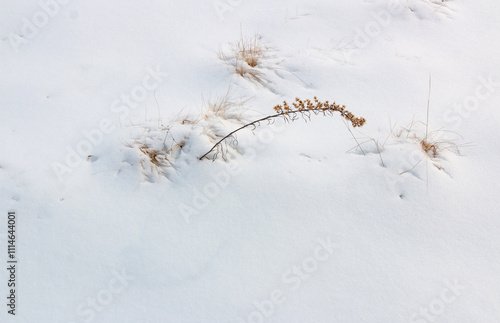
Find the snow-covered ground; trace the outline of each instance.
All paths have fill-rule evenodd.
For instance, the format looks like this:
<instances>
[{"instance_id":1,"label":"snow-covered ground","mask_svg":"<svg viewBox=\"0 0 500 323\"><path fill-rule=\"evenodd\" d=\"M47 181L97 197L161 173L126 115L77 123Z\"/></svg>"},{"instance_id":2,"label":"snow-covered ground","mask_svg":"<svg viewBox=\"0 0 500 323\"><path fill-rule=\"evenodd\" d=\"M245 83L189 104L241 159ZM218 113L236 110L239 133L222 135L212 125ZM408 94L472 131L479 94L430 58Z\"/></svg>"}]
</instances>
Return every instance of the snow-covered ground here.
<instances>
[{"instance_id":1,"label":"snow-covered ground","mask_svg":"<svg viewBox=\"0 0 500 323\"><path fill-rule=\"evenodd\" d=\"M0 12L0 213L0 293L4 300L0 312L1 322L500 322L500 5L497 1L431 0L321 0L99 1L3 1ZM241 130L214 162L198 159L223 135L250 121L272 114L275 104L315 98L337 102L368 121L362 128L353 128L337 115L285 123L282 119ZM258 41L265 54L255 67L245 66L257 78L239 76L231 65L231 48L239 39ZM8 268L9 211L16 215L14 280ZM223 101L227 93L229 110L219 113L208 108L210 102ZM426 155L420 146L427 133L427 141L437 149Z\"/></svg>"}]
</instances>

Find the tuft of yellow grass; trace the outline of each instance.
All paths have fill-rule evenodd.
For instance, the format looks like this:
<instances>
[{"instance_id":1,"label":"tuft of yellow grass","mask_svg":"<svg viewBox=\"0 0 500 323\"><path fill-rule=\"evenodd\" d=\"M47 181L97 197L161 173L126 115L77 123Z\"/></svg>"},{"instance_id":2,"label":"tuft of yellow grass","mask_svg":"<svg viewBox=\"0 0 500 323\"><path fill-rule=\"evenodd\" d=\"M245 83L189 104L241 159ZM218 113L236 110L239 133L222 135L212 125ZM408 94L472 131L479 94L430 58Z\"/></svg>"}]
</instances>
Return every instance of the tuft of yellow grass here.
<instances>
[{"instance_id":1,"label":"tuft of yellow grass","mask_svg":"<svg viewBox=\"0 0 500 323\"><path fill-rule=\"evenodd\" d=\"M245 37L241 37L232 48L233 55L239 60L245 62L249 66L253 68L257 66L261 61L263 59L267 49L260 43L260 40L256 34L253 38Z\"/></svg>"},{"instance_id":2,"label":"tuft of yellow grass","mask_svg":"<svg viewBox=\"0 0 500 323\"><path fill-rule=\"evenodd\" d=\"M266 87L266 83L261 72L256 69L260 67L267 56L268 48L261 43L260 37L256 35L253 37L245 37L243 36L233 44L230 44L229 54L225 53L219 46L218 58L227 64L233 67L235 73L252 81L260 84Z\"/></svg>"}]
</instances>

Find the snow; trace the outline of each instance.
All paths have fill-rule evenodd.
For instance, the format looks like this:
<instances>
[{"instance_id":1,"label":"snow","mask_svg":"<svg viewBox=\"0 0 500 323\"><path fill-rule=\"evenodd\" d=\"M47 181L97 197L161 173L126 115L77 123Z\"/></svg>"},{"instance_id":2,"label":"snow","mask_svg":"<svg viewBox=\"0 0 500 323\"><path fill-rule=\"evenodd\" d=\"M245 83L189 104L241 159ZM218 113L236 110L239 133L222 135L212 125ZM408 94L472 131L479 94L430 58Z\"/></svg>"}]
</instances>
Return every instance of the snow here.
<instances>
[{"instance_id":1,"label":"snow","mask_svg":"<svg viewBox=\"0 0 500 323\"><path fill-rule=\"evenodd\" d=\"M4 3L0 16L0 213L0 242L3 266L7 266L7 211L17 212L16 316L9 314L6 303L0 311L0 322L500 322L500 251L498 197L500 190L500 55L500 5L494 1L468 2L460 0L324 1L170 1L86 2L46 0ZM361 128L351 128L337 115L285 123L280 119L238 132L237 143L214 161L198 159L222 136L248 122L272 113L274 105L314 97L339 103L368 122ZM236 74L230 64L219 59L220 51L228 52L240 38L257 36L268 54L255 69L264 78L265 86ZM228 91L235 108L223 117L207 109L207 104L225 96ZM165 142L171 148L160 169L141 150L145 145L160 150ZM419 142L426 137L427 102L430 96L427 138L441 148L436 157L424 155ZM0 294L9 297L8 270L0 270Z\"/></svg>"}]
</instances>

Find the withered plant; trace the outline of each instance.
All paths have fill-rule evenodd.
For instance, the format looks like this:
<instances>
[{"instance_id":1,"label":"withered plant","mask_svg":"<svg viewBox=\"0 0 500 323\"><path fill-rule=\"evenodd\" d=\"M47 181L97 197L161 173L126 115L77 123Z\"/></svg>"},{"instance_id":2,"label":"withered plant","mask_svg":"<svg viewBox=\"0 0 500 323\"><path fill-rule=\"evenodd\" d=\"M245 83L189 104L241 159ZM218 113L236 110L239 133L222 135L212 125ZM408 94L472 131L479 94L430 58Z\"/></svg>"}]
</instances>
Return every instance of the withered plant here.
<instances>
[{"instance_id":1,"label":"withered plant","mask_svg":"<svg viewBox=\"0 0 500 323\"><path fill-rule=\"evenodd\" d=\"M201 160L209 155L212 151L216 151L212 158L214 161L222 150L222 143L228 138L233 138L233 142L237 142L234 138L234 134L243 129L250 127L254 127L255 128L265 121L267 121L269 125L277 118L282 118L285 122L289 122L297 120L301 117L306 121L310 121L312 115L333 116L336 111L344 118L351 123L352 127L360 127L364 125L366 121L363 117L355 117L352 113L345 109L345 105L341 106L335 102L331 103L328 101L320 102L315 96L312 101L308 99L304 101L298 98L292 104L292 108L285 100L282 105L277 105L273 108L276 113L256 120L246 124L236 129L225 136L216 143L212 148L199 158Z\"/></svg>"},{"instance_id":2,"label":"withered plant","mask_svg":"<svg viewBox=\"0 0 500 323\"><path fill-rule=\"evenodd\" d=\"M152 138L142 138L134 141L134 146L138 148L143 155L143 157L139 163L143 171L144 177L152 182L152 178L156 177L159 175L169 178L169 169L175 170L174 163L185 144L184 140L178 143L172 144L167 148L166 141L161 145L157 144L160 142L150 144L146 143L147 140ZM166 135L165 139L167 139Z\"/></svg>"},{"instance_id":3,"label":"withered plant","mask_svg":"<svg viewBox=\"0 0 500 323\"><path fill-rule=\"evenodd\" d=\"M134 133L131 139L127 141L127 147L134 149L139 157L139 163L144 179L150 182L154 182L162 177L170 179L174 172L178 173L180 168L184 163L192 146L197 146L199 140L204 142L208 139L212 144L218 141L226 134L228 130L245 124L253 114L249 113L244 100L233 98L229 88L225 94L211 98L203 98L203 105L199 112L186 114L181 112L166 121L166 127L152 120L134 126ZM228 157L238 151L230 151L228 147L225 152Z\"/></svg>"},{"instance_id":4,"label":"withered plant","mask_svg":"<svg viewBox=\"0 0 500 323\"><path fill-rule=\"evenodd\" d=\"M400 175L405 173L412 172L424 159L426 162L426 178L427 188L428 190L429 168L429 162L439 170L446 172L440 164L439 160L445 156L441 156L443 152L451 149L455 150L457 154L460 154L459 148L460 146L465 147L471 143L467 143L459 145L456 143L457 137L464 138L456 132L447 130L440 129L429 132L430 97L431 95L431 75L429 75L429 87L427 107L427 115L426 122L420 122L412 121L408 127L402 127L398 134L394 134L396 138L402 139L402 143L405 143L410 140L417 144L424 154L420 159L411 169L401 172ZM422 132L412 128L418 128L418 125L425 125L425 134L418 134ZM455 137L455 139L444 139L446 133ZM402 138L404 133L406 133L406 138Z\"/></svg>"},{"instance_id":5,"label":"withered plant","mask_svg":"<svg viewBox=\"0 0 500 323\"><path fill-rule=\"evenodd\" d=\"M247 101L242 100L238 100L232 97L231 92L231 88L229 88L223 96L203 98L204 104L204 109L200 112L205 120L208 120L214 117L220 120L230 120L240 122L244 119L243 113L244 111L243 107Z\"/></svg>"},{"instance_id":6,"label":"withered plant","mask_svg":"<svg viewBox=\"0 0 500 323\"><path fill-rule=\"evenodd\" d=\"M439 140L439 137L441 137L440 133L448 132L449 133L453 133L461 137L458 133L452 131L438 130L433 131L429 132L429 122L430 104L431 82L431 75L429 75L429 92L427 106L427 117L425 125L425 137L420 140L420 146L427 156L431 158L436 158L440 151L446 150L454 147L459 154L458 145L452 141L448 140Z\"/></svg>"},{"instance_id":7,"label":"withered plant","mask_svg":"<svg viewBox=\"0 0 500 323\"><path fill-rule=\"evenodd\" d=\"M230 44L230 52L226 53L220 47L218 54L219 59L234 68L235 73L253 82L260 84L265 87L267 86L267 82L263 77L262 71L258 70L267 56L269 49L260 42L260 38L256 35L253 37L245 37L243 36L233 44Z\"/></svg>"}]
</instances>

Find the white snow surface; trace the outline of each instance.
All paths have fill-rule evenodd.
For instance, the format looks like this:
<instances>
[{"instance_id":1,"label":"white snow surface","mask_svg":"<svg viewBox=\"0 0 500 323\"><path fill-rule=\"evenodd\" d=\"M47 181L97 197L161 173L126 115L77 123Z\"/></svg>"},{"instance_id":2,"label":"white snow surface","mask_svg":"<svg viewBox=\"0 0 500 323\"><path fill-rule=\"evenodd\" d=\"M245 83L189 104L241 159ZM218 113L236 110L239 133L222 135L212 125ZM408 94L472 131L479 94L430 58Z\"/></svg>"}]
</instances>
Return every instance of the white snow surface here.
<instances>
[{"instance_id":1,"label":"white snow surface","mask_svg":"<svg viewBox=\"0 0 500 323\"><path fill-rule=\"evenodd\" d=\"M0 322L433 322L500 322L500 5L497 1L431 0L323 0L97 1L3 1L0 16L0 264ZM227 134L245 122L275 113L271 108L285 100L314 98L341 104L368 122L361 128L351 128L338 116L312 116L310 121L266 123L240 131L236 148L228 147L227 160L198 160L214 143L209 134ZM239 75L217 56L242 37L256 37L267 49L267 56L256 68L267 83L266 87ZM16 315L8 314L7 211L16 211ZM162 145L163 139L171 145L185 142L170 152L166 176L139 151L139 144ZM206 112L206 100L223 97L228 90L232 99L243 103L236 118L222 118ZM436 157L425 155L419 144L427 134L440 149ZM199 123L182 122L188 114Z\"/></svg>"}]
</instances>

